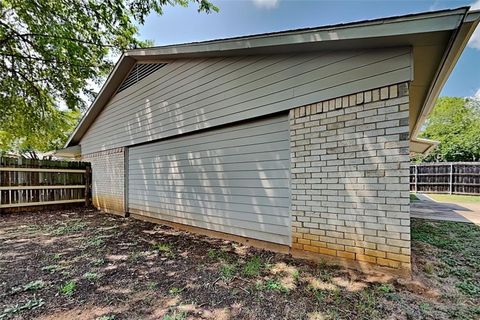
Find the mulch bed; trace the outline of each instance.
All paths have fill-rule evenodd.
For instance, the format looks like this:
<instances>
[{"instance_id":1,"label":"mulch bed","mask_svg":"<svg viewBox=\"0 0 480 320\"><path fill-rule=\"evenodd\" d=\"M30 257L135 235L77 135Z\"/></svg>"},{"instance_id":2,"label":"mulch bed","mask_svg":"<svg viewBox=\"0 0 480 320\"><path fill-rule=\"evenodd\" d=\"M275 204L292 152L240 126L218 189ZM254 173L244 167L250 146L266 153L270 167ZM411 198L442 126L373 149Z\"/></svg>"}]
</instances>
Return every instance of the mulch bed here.
<instances>
[{"instance_id":1,"label":"mulch bed","mask_svg":"<svg viewBox=\"0 0 480 320\"><path fill-rule=\"evenodd\" d=\"M217 319L445 319L453 317L450 309L461 308L462 319L474 319L475 313L464 299L461 305L455 304L450 305L430 288L424 287L422 283L380 279L336 267L295 259L287 255L274 253L231 242L191 234L155 224L104 214L92 209L71 209L7 214L0 216L0 319Z\"/></svg>"}]
</instances>

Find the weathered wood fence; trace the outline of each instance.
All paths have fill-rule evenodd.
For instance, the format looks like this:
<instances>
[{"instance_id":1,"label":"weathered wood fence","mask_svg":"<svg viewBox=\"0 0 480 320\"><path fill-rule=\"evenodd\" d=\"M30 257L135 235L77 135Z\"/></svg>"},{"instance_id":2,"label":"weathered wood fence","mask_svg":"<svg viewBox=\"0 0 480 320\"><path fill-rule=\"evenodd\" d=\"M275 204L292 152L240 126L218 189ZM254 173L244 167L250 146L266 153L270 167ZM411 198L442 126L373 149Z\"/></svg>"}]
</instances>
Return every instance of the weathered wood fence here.
<instances>
[{"instance_id":1,"label":"weathered wood fence","mask_svg":"<svg viewBox=\"0 0 480 320\"><path fill-rule=\"evenodd\" d=\"M480 195L480 162L459 162L457 163L434 163L414 165L410 166L410 189L412 192L425 193L444 193L455 194Z\"/></svg>"},{"instance_id":2,"label":"weathered wood fence","mask_svg":"<svg viewBox=\"0 0 480 320\"><path fill-rule=\"evenodd\" d=\"M89 163L81 162L37 160L4 157L0 157L0 211L14 208L40 206L59 205L81 203L90 204L91 168Z\"/></svg>"}]
</instances>

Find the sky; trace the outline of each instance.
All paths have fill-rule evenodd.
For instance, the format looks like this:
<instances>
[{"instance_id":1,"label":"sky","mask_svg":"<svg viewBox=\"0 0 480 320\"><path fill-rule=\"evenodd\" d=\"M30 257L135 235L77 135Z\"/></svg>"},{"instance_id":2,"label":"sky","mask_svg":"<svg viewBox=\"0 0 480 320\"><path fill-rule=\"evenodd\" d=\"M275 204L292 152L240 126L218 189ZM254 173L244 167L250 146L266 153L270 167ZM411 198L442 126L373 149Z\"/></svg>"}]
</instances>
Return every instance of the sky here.
<instances>
[{"instance_id":1,"label":"sky","mask_svg":"<svg viewBox=\"0 0 480 320\"><path fill-rule=\"evenodd\" d=\"M140 35L142 39L153 40L157 46L238 36L308 27L313 27L378 18L467 6L471 6L475 9L480 9L480 0L465 1L461 0L406 0L402 1L390 0L377 1L341 0L330 1L322 0L209 0L221 9L218 13L198 13L194 3L187 7L165 7L163 16L152 15L147 18L145 24L140 27ZM458 62L440 95L449 96L471 97L477 95L480 99L480 28L478 28Z\"/></svg>"}]
</instances>

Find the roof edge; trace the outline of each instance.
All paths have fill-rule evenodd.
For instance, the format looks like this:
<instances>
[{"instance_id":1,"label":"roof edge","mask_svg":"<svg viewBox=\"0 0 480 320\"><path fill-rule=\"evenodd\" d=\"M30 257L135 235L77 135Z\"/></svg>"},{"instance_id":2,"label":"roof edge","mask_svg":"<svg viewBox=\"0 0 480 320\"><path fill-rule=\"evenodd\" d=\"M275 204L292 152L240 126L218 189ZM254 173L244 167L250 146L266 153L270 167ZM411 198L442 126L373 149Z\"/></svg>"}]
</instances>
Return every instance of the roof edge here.
<instances>
[{"instance_id":1,"label":"roof edge","mask_svg":"<svg viewBox=\"0 0 480 320\"><path fill-rule=\"evenodd\" d=\"M442 89L461 55L468 43L471 36L480 22L480 10L472 11L467 10L459 26L451 39L449 47L442 60L441 66L438 70L434 80L431 85L424 103L415 124L412 133L413 138L418 139L421 127L431 112Z\"/></svg>"},{"instance_id":2,"label":"roof edge","mask_svg":"<svg viewBox=\"0 0 480 320\"><path fill-rule=\"evenodd\" d=\"M447 30L456 30L466 18L468 7L461 8L378 19L314 28L293 30L263 34L186 44L142 49L135 49L124 52L121 56L96 97L69 138L64 147L68 147L79 143L81 139L95 119L114 94L124 78L139 58L147 56L167 56L172 55L176 57L195 52L200 53L234 51L240 49L250 49L268 46L293 45L310 42L324 42L379 37L396 36L396 35ZM424 104L423 110L430 105Z\"/></svg>"}]
</instances>

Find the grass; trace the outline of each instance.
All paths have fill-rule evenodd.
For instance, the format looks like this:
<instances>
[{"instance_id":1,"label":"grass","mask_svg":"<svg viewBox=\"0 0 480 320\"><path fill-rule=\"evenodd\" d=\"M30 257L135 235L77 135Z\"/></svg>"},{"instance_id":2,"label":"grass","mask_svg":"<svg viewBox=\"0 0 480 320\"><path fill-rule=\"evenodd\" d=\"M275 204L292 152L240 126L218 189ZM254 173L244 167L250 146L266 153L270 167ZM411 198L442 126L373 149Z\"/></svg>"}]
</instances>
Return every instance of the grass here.
<instances>
[{"instance_id":1,"label":"grass","mask_svg":"<svg viewBox=\"0 0 480 320\"><path fill-rule=\"evenodd\" d=\"M175 310L169 314L166 315L161 319L166 320L183 320L187 318L187 313L183 311L179 311Z\"/></svg>"},{"instance_id":2,"label":"grass","mask_svg":"<svg viewBox=\"0 0 480 320\"><path fill-rule=\"evenodd\" d=\"M105 259L101 258L99 258L94 260L90 263L94 266L98 266L96 267L104 265L106 263Z\"/></svg>"},{"instance_id":3,"label":"grass","mask_svg":"<svg viewBox=\"0 0 480 320\"><path fill-rule=\"evenodd\" d=\"M231 280L235 275L236 273L236 265L232 264L223 264L220 269L220 273L222 278L227 281Z\"/></svg>"},{"instance_id":4,"label":"grass","mask_svg":"<svg viewBox=\"0 0 480 320\"><path fill-rule=\"evenodd\" d=\"M254 256L247 261L243 268L243 275L247 277L255 277L260 275L263 265L262 261L261 260L258 256Z\"/></svg>"},{"instance_id":5,"label":"grass","mask_svg":"<svg viewBox=\"0 0 480 320\"><path fill-rule=\"evenodd\" d=\"M61 270L65 269L65 267L55 264L51 265L48 265L41 268L42 271L46 271L53 274Z\"/></svg>"},{"instance_id":6,"label":"grass","mask_svg":"<svg viewBox=\"0 0 480 320\"><path fill-rule=\"evenodd\" d=\"M65 282L60 288L60 293L67 296L72 296L76 288L76 282L73 280L72 280Z\"/></svg>"},{"instance_id":7,"label":"grass","mask_svg":"<svg viewBox=\"0 0 480 320\"><path fill-rule=\"evenodd\" d=\"M465 203L480 204L480 196L459 195L453 194L452 195L448 194L428 194L429 197L437 201L442 202L461 203Z\"/></svg>"},{"instance_id":8,"label":"grass","mask_svg":"<svg viewBox=\"0 0 480 320\"><path fill-rule=\"evenodd\" d=\"M12 287L8 293L0 295L0 298L7 295L8 294L12 295L17 293L29 291L36 291L41 289L45 287L45 283L41 280L34 280L22 286L18 286ZM2 319L1 316L0 319Z\"/></svg>"},{"instance_id":9,"label":"grass","mask_svg":"<svg viewBox=\"0 0 480 320\"><path fill-rule=\"evenodd\" d=\"M68 234L76 233L81 231L85 229L87 225L87 224L78 220L77 220L72 223L68 224L63 224L53 230L53 234L57 236L62 236Z\"/></svg>"},{"instance_id":10,"label":"grass","mask_svg":"<svg viewBox=\"0 0 480 320\"><path fill-rule=\"evenodd\" d=\"M113 315L105 315L100 317L99 317L94 320L114 320L117 318Z\"/></svg>"},{"instance_id":11,"label":"grass","mask_svg":"<svg viewBox=\"0 0 480 320\"><path fill-rule=\"evenodd\" d=\"M425 250L436 262L428 261L424 266L424 272L430 277L439 281L445 281L443 279L451 279L459 293L467 297L480 297L480 261L479 257L480 249L480 227L474 224L450 222L435 222L423 220L413 220L412 235L413 242L419 242L429 245Z\"/></svg>"},{"instance_id":12,"label":"grass","mask_svg":"<svg viewBox=\"0 0 480 320\"><path fill-rule=\"evenodd\" d=\"M419 201L419 198L415 195L417 194L410 193L410 201Z\"/></svg>"},{"instance_id":13,"label":"grass","mask_svg":"<svg viewBox=\"0 0 480 320\"><path fill-rule=\"evenodd\" d=\"M25 302L21 303L17 303L17 304L6 307L3 311L0 311L0 319L6 319L14 316L14 315L26 310L32 310L40 307L44 305L45 303L43 299L38 299L35 298L27 300Z\"/></svg>"},{"instance_id":14,"label":"grass","mask_svg":"<svg viewBox=\"0 0 480 320\"><path fill-rule=\"evenodd\" d=\"M23 286L25 292L26 291L35 291L41 289L45 286L45 283L41 280L36 280L30 282Z\"/></svg>"},{"instance_id":15,"label":"grass","mask_svg":"<svg viewBox=\"0 0 480 320\"><path fill-rule=\"evenodd\" d=\"M91 281L97 280L99 277L100 276L96 273L92 272L86 272L83 276L83 278L88 280Z\"/></svg>"},{"instance_id":16,"label":"grass","mask_svg":"<svg viewBox=\"0 0 480 320\"><path fill-rule=\"evenodd\" d=\"M258 291L274 291L284 293L288 293L289 289L284 286L281 282L275 279L269 279L265 281L257 281L255 284L255 289Z\"/></svg>"},{"instance_id":17,"label":"grass","mask_svg":"<svg viewBox=\"0 0 480 320\"><path fill-rule=\"evenodd\" d=\"M169 294L172 295L177 295L181 293L184 289L185 288L181 288L173 287L169 289Z\"/></svg>"},{"instance_id":18,"label":"grass","mask_svg":"<svg viewBox=\"0 0 480 320\"><path fill-rule=\"evenodd\" d=\"M157 243L153 245L153 249L160 252L164 252L166 253L171 252L172 249L170 244L166 243Z\"/></svg>"},{"instance_id":19,"label":"grass","mask_svg":"<svg viewBox=\"0 0 480 320\"><path fill-rule=\"evenodd\" d=\"M86 243L87 246L90 247L94 247L98 248L102 246L105 242L105 240L103 238L96 236L89 238Z\"/></svg>"}]
</instances>

